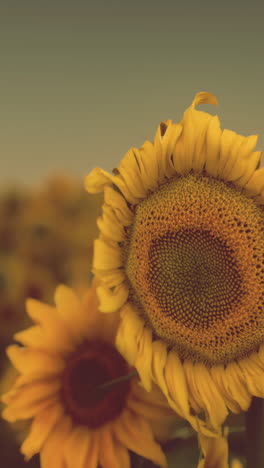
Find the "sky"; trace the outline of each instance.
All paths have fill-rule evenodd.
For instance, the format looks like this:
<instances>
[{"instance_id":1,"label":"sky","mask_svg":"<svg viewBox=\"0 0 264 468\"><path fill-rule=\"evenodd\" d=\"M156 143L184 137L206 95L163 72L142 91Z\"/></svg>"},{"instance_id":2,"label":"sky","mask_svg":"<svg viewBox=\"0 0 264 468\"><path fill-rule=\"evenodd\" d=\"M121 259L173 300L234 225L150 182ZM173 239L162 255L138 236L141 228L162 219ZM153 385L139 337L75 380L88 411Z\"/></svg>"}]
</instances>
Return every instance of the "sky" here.
<instances>
[{"instance_id":1,"label":"sky","mask_svg":"<svg viewBox=\"0 0 264 468\"><path fill-rule=\"evenodd\" d=\"M264 2L231 1L217 2L195 0L182 2L169 0L165 2L137 0L132 2L109 0L92 2L79 0L0 1L0 178L2 186L8 183L38 184L51 173L62 171L83 178L95 165L111 171L132 145L138 147L147 139L152 141L160 120L170 119L177 122L191 103L195 94L200 91L214 92L220 102L218 107L207 105L198 108L220 116L221 126L245 135L260 134L257 149L264 149L264 51L263 28Z\"/></svg>"}]
</instances>

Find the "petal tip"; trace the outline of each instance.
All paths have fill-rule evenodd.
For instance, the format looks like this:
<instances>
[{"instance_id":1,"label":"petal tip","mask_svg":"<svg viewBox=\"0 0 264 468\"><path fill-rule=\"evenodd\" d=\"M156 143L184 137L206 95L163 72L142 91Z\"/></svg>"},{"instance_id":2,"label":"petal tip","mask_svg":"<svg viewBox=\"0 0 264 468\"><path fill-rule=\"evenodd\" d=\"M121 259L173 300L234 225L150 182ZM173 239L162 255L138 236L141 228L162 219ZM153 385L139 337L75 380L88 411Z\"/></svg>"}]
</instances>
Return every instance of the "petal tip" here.
<instances>
[{"instance_id":1,"label":"petal tip","mask_svg":"<svg viewBox=\"0 0 264 468\"><path fill-rule=\"evenodd\" d=\"M211 93L207 92L200 92L196 94L193 101L191 105L191 107L195 108L197 105L204 104L209 104L218 105L218 101L215 95Z\"/></svg>"}]
</instances>

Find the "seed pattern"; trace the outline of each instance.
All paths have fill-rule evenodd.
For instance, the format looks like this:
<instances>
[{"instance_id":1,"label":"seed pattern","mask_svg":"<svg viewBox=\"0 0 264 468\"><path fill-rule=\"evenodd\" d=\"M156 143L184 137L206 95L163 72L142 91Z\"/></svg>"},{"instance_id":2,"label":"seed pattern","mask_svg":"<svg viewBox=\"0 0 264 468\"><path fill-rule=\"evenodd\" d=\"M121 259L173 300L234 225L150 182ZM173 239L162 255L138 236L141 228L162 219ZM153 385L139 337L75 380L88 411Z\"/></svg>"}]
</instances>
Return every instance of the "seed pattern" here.
<instances>
[{"instance_id":1,"label":"seed pattern","mask_svg":"<svg viewBox=\"0 0 264 468\"><path fill-rule=\"evenodd\" d=\"M233 185L203 174L190 174L185 177L176 178L163 185L155 192L137 206L133 225L127 236L126 272L131 288L130 300L134 301L144 315L156 336L165 339L169 345L174 346L182 357L209 364L224 363L247 355L258 347L264 340L264 216L262 207L255 204L254 200Z\"/></svg>"}]
</instances>

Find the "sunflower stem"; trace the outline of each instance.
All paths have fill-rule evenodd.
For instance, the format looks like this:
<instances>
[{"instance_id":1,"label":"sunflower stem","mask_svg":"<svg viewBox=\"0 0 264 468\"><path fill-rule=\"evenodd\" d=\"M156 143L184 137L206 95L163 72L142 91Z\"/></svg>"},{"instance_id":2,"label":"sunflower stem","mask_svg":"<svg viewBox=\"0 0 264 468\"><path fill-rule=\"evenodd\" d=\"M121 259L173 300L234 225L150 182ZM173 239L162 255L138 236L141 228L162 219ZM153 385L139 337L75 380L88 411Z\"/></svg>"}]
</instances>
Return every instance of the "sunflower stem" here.
<instances>
[{"instance_id":1,"label":"sunflower stem","mask_svg":"<svg viewBox=\"0 0 264 468\"><path fill-rule=\"evenodd\" d=\"M251 405L246 415L246 425L247 457L247 468L264 468L264 452L263 448L264 434L264 402L262 398L253 397Z\"/></svg>"},{"instance_id":2,"label":"sunflower stem","mask_svg":"<svg viewBox=\"0 0 264 468\"><path fill-rule=\"evenodd\" d=\"M133 377L138 376L138 374L136 370L135 370L131 372L130 373L120 377L106 382L102 384L97 386L97 389L100 390L110 387L114 386L122 382L129 380Z\"/></svg>"}]
</instances>

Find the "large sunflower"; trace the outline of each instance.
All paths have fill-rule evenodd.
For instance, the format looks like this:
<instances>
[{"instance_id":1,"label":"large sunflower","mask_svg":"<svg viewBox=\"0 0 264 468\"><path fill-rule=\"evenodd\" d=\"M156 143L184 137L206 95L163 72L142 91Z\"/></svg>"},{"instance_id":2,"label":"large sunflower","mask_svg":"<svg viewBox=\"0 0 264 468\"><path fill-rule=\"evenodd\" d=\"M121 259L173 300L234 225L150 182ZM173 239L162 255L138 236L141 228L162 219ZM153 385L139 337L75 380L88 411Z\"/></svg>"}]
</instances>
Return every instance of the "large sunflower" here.
<instances>
[{"instance_id":1,"label":"large sunflower","mask_svg":"<svg viewBox=\"0 0 264 468\"><path fill-rule=\"evenodd\" d=\"M217 432L230 410L236 413L249 407L252 395L264 398L264 168L258 169L261 156L261 151L254 151L258 136L245 137L228 130L221 130L218 117L194 109L198 104L209 103L217 105L215 95L202 92L197 94L179 123L174 124L169 120L159 124L153 143L146 141L140 149L131 148L111 175L97 167L87 176L86 189L92 193L104 191L103 213L98 222L100 237L95 241L94 272L100 283L97 291L102 312L121 310L121 323L117 336L117 347L128 361L137 368L146 389L150 390L152 381L158 383L173 408L197 428L197 420L192 415L204 413L198 423L203 426L205 416L206 426Z\"/></svg>"},{"instance_id":2,"label":"large sunflower","mask_svg":"<svg viewBox=\"0 0 264 468\"><path fill-rule=\"evenodd\" d=\"M56 307L51 307L32 299L27 302L28 313L36 325L15 335L15 339L24 346L13 345L8 348L8 356L20 374L11 390L1 398L8 405L3 412L3 417L10 422L33 419L30 432L20 448L27 460L40 451L41 467L46 468L61 468L65 466L77 468L95 468L100 464L104 468L130 468L129 449L163 467L167 465L164 453L154 437L154 429L159 422L159 436L163 437L169 434L169 426L176 417L168 406L165 398L157 387L150 395L139 385L137 377L113 383L112 381L132 372L113 344L116 331L118 318L117 314L106 315L98 312L95 288L89 290L81 304L72 289L60 285L55 292Z\"/></svg>"}]
</instances>

